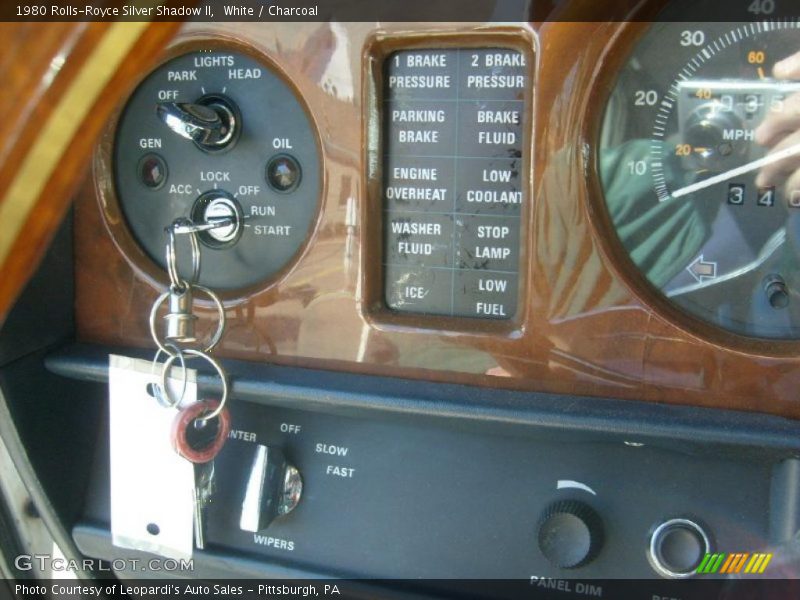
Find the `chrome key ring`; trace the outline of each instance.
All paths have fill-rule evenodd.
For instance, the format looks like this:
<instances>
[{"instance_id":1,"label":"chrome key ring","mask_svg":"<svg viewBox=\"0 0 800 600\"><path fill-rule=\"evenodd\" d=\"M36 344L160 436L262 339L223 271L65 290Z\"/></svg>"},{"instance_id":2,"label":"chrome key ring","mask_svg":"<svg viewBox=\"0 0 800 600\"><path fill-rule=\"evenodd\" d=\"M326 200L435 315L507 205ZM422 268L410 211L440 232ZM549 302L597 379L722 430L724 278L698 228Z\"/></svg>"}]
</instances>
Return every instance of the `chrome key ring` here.
<instances>
[{"instance_id":1,"label":"chrome key ring","mask_svg":"<svg viewBox=\"0 0 800 600\"><path fill-rule=\"evenodd\" d=\"M219 362L204 352L192 349L183 349L182 353L191 357L203 358L215 369L222 382L222 395L218 405L213 411L201 417L196 420L204 422L216 418L223 411L226 405L229 393L229 387L226 374ZM170 395L169 389L166 384L167 384L168 373L178 356L170 355L164 363L162 368L161 379L162 388L172 406L176 406L180 401L174 402Z\"/></svg>"},{"instance_id":2,"label":"chrome key ring","mask_svg":"<svg viewBox=\"0 0 800 600\"><path fill-rule=\"evenodd\" d=\"M202 351L204 354L210 352L220 341L224 332L226 324L226 317L224 305L220 299L213 291L206 287L195 284L190 287L204 293L214 302L218 315L218 324L217 329L207 345ZM169 290L161 295L154 303L150 313L149 322L150 333L160 351L164 353L173 359L177 357L175 352L169 350L169 346L174 346L161 340L156 327L157 314L161 306L171 294L173 290Z\"/></svg>"},{"instance_id":3,"label":"chrome key ring","mask_svg":"<svg viewBox=\"0 0 800 600\"><path fill-rule=\"evenodd\" d=\"M152 384L154 388L154 396L159 403L166 408L176 408L182 401L186 393L188 382L188 374L184 352L177 346L168 342L165 347L173 349L180 362L180 366L182 371L182 387L180 395L176 402L169 395L168 389L164 387L164 379L161 384L155 382ZM156 353L151 364L151 375L155 380L155 368L161 355L164 351L159 348Z\"/></svg>"},{"instance_id":4,"label":"chrome key ring","mask_svg":"<svg viewBox=\"0 0 800 600\"><path fill-rule=\"evenodd\" d=\"M171 226L166 228L168 236L168 241L166 249L166 257L167 269L170 280L171 288L178 291L186 289L186 287L195 285L199 278L200 268L200 249L196 233L197 232L188 227L192 222L187 219L177 219ZM191 277L188 281L181 278L178 271L176 241L176 234L179 233L188 233L191 246L192 272Z\"/></svg>"}]
</instances>

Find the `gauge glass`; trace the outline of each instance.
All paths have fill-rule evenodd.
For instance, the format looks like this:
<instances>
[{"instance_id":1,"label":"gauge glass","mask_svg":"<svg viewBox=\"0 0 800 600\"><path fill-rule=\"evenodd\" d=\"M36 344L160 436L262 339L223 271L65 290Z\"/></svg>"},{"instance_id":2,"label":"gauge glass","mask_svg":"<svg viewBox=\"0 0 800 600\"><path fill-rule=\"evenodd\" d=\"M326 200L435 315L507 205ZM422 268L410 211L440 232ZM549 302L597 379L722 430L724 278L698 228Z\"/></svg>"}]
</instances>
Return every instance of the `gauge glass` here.
<instances>
[{"instance_id":1,"label":"gauge glass","mask_svg":"<svg viewBox=\"0 0 800 600\"><path fill-rule=\"evenodd\" d=\"M598 165L606 206L620 242L646 279L678 307L696 317L737 334L763 338L800 338L800 45L800 26L796 20L756 20L745 22L690 22L685 20L654 23L642 37L618 77L605 111L598 153ZM691 14L691 3L679 1L673 8Z\"/></svg>"}]
</instances>

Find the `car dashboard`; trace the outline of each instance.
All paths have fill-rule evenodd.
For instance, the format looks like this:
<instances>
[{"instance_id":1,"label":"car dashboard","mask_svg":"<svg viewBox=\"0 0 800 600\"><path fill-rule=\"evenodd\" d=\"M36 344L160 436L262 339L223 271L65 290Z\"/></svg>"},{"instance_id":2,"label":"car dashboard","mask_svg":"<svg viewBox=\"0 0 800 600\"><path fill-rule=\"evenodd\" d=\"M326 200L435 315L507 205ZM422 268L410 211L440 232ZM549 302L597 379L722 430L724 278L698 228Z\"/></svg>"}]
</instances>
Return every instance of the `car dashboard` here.
<instances>
[{"instance_id":1,"label":"car dashboard","mask_svg":"<svg viewBox=\"0 0 800 600\"><path fill-rule=\"evenodd\" d=\"M797 338L800 325L796 247L800 185L793 108L800 93L800 25L768 0L721 8L721 2L560 3L541 21L186 21L147 70L132 78L102 126L71 207L41 264L5 322L0 341L0 382L7 407L6 442L26 454L26 476L69 552L106 561L152 556L154 546L120 543L118 497L131 494L114 440L139 436L142 459L132 462L131 483L159 469L144 449L151 435L141 424L124 424L107 396L119 354L148 365L150 379L180 377L201 398L224 399L230 420L224 445L214 459L215 489L203 516L204 539L184 577L372 580L365 595L501 595L487 581L518 582L523 593L551 591L620 598L614 587L634 580L649 597L688 592L677 583L796 578L799 574L800 466ZM116 570L121 578L164 576Z\"/></svg>"}]
</instances>

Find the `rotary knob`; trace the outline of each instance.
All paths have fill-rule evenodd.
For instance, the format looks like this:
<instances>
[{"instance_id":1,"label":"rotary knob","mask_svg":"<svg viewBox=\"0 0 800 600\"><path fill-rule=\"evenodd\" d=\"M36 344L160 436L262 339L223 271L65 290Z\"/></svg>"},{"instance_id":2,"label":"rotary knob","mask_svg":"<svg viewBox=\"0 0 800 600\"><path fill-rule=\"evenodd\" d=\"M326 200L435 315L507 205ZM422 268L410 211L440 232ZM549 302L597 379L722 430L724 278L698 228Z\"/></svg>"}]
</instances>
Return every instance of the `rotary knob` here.
<instances>
[{"instance_id":1,"label":"rotary knob","mask_svg":"<svg viewBox=\"0 0 800 600\"><path fill-rule=\"evenodd\" d=\"M538 544L542 553L554 566L564 569L571 569L586 565L596 557L602 547L604 539L603 523L596 511L582 501L564 500L551 504L544 512L539 522L538 533Z\"/></svg>"},{"instance_id":2,"label":"rotary knob","mask_svg":"<svg viewBox=\"0 0 800 600\"><path fill-rule=\"evenodd\" d=\"M288 462L281 448L257 444L246 486L240 517L240 527L243 531L256 532L266 529L274 519L286 515L296 508L301 498L303 487L302 478L298 469Z\"/></svg>"},{"instance_id":3,"label":"rotary knob","mask_svg":"<svg viewBox=\"0 0 800 600\"><path fill-rule=\"evenodd\" d=\"M171 131L184 138L192 141L203 150L210 151L220 150L230 145L237 138L240 128L240 119L238 110L229 98L217 95L206 95L194 103L181 103L169 102L161 103L156 106L156 112L159 118Z\"/></svg>"}]
</instances>

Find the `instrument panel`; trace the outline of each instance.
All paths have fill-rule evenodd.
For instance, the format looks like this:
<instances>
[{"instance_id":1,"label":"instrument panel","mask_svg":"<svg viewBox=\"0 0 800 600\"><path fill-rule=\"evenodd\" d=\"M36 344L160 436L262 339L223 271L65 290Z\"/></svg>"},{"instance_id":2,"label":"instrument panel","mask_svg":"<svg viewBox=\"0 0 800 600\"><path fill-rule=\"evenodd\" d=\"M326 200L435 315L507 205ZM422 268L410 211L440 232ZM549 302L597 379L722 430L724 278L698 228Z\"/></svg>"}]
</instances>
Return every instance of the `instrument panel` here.
<instances>
[{"instance_id":1,"label":"instrument panel","mask_svg":"<svg viewBox=\"0 0 800 600\"><path fill-rule=\"evenodd\" d=\"M566 20L562 22L491 24L307 23L288 33L273 25L187 24L165 60L210 60L230 56L243 63L195 73L209 83L176 84L181 98L137 100L153 79L144 79L108 130L96 156L96 188L86 190L78 207L76 244L82 249L77 292L79 336L88 341L149 346L148 324L132 316L165 286L163 220L182 216L212 224L202 250L210 265L199 281L222 291L231 324L218 352L228 357L439 381L800 415L792 390L800 380L797 373L791 195L782 179L760 187L756 167L729 181L718 178L764 160L772 150L751 137L778 102L788 102L797 84L775 72L775 63L800 49L795 21L767 25L747 36L741 23ZM177 133L165 120L176 115L182 129L208 104L228 94L241 127L238 140L219 150ZM164 158L165 184L145 189L142 172L153 174L149 153ZM132 317L120 319L96 305L98 295L119 300ZM251 235L253 228L291 226L291 241ZM184 172L194 179L185 198L169 192ZM280 168L288 189L270 183L269 165L287 158ZM258 80L230 80L229 69L261 70ZM163 149L136 147L138 137L162 139ZM200 328L212 321L213 308L200 303ZM232 181L199 181L209 171ZM759 187L774 188L769 206ZM156 134L140 134L145 119ZM664 53L665 43L681 51Z\"/></svg>"}]
</instances>

